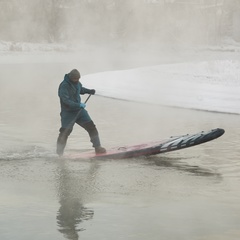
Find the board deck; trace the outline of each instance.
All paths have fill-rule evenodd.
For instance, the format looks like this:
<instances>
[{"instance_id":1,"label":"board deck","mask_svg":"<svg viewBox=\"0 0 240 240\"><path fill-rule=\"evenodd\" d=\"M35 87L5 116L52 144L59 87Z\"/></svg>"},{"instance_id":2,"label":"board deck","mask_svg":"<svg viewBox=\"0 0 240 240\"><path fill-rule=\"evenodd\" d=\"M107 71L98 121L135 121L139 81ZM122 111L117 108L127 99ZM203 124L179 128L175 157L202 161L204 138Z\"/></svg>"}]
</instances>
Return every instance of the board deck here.
<instances>
[{"instance_id":1,"label":"board deck","mask_svg":"<svg viewBox=\"0 0 240 240\"><path fill-rule=\"evenodd\" d=\"M72 154L69 158L80 159L116 159L135 158L141 156L147 156L159 154L182 149L190 147L204 143L215 139L223 135L225 131L221 128L218 128L207 131L202 131L198 133L193 134L189 134L178 136L168 138L163 140L136 145L130 146L125 146L108 149L106 153L102 154L97 154L93 151L77 153Z\"/></svg>"}]
</instances>

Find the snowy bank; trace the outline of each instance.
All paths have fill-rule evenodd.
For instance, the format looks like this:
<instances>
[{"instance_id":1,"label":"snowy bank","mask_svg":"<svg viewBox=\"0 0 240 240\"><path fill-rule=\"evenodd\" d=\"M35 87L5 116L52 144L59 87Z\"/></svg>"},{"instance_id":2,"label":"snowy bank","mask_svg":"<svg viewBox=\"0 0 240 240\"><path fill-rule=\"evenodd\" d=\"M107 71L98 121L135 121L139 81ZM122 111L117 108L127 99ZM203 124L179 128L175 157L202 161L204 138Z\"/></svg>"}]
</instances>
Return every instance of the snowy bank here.
<instances>
[{"instance_id":1,"label":"snowy bank","mask_svg":"<svg viewBox=\"0 0 240 240\"><path fill-rule=\"evenodd\" d=\"M187 63L171 64L155 66L122 71L115 71L98 73L84 76L82 79L83 84L92 88L96 88L99 95L115 98L140 102L195 109L229 113L240 114L240 61L218 60L220 61L208 61L196 63Z\"/></svg>"},{"instance_id":2,"label":"snowy bank","mask_svg":"<svg viewBox=\"0 0 240 240\"><path fill-rule=\"evenodd\" d=\"M56 52L61 51L59 52L64 51L72 50L72 47L69 45L65 44L47 43L36 43L20 42L4 41L0 41L0 52L6 52L4 53L11 52L51 52L55 51Z\"/></svg>"},{"instance_id":3,"label":"snowy bank","mask_svg":"<svg viewBox=\"0 0 240 240\"><path fill-rule=\"evenodd\" d=\"M0 64L24 63L25 64L42 62L51 64L60 62L69 66L79 67L80 72L84 63L87 63L90 72L96 72L103 69L121 69L120 65L126 68L137 66L144 66L162 63L171 62L171 64L164 64L156 66L117 71L103 72L84 76L81 80L85 86L89 87L96 88L99 95L133 101L179 107L221 112L240 114L240 64L239 57L240 47L238 43L230 42L220 48L216 47L210 49L206 46L201 49L197 47L194 51L178 52L175 51L169 54L156 52L154 55L142 53L142 51L140 56L137 51L129 52L127 50L124 52L118 51L111 48L102 49L98 46L94 48L79 43L79 45L50 44L44 43L40 44L34 43L19 43L0 41ZM237 59L235 60L225 60L227 59ZM215 52L212 56L211 52Z\"/></svg>"}]
</instances>

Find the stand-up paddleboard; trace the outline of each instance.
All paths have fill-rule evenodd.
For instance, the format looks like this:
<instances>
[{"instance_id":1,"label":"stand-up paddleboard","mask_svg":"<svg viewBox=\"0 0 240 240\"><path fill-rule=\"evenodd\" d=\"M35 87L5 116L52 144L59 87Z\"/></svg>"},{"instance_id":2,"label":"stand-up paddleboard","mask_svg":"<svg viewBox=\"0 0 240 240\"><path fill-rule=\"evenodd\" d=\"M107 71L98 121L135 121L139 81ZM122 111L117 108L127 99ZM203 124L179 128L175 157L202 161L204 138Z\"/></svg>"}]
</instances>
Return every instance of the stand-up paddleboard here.
<instances>
[{"instance_id":1,"label":"stand-up paddleboard","mask_svg":"<svg viewBox=\"0 0 240 240\"><path fill-rule=\"evenodd\" d=\"M71 154L70 158L78 159L116 159L135 158L141 156L147 156L159 154L182 149L190 147L197 145L216 139L224 134L224 129L216 128L218 129L213 129L209 131L203 131L199 133L194 134L190 134L172 137L159 141L130 146L125 146L108 149L106 153L102 154L96 154L93 151L89 152L83 152L79 153Z\"/></svg>"}]
</instances>

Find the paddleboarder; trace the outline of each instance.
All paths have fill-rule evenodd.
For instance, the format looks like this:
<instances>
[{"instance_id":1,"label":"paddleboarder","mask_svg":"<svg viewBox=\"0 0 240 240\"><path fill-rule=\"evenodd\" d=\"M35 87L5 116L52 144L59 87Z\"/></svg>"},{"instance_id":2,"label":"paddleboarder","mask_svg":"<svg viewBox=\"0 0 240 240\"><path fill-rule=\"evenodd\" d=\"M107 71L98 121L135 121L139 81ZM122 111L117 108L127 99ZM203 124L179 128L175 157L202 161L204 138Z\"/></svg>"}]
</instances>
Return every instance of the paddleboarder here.
<instances>
[{"instance_id":1,"label":"paddleboarder","mask_svg":"<svg viewBox=\"0 0 240 240\"><path fill-rule=\"evenodd\" d=\"M59 156L62 156L67 142L68 137L71 133L73 129L74 124L76 123L87 131L88 133L96 154L105 153L106 149L101 146L100 140L97 128L88 113L85 109L86 105L85 103L81 102L81 98L80 95L86 94L90 94L90 96L95 94L95 89L90 89L83 87L79 80L81 77L80 73L77 69L73 69L70 73L64 75L64 79L59 86L58 95L60 99L61 111L60 115L61 117L61 127L59 130L59 135L57 141L57 151L56 151Z\"/></svg>"}]
</instances>

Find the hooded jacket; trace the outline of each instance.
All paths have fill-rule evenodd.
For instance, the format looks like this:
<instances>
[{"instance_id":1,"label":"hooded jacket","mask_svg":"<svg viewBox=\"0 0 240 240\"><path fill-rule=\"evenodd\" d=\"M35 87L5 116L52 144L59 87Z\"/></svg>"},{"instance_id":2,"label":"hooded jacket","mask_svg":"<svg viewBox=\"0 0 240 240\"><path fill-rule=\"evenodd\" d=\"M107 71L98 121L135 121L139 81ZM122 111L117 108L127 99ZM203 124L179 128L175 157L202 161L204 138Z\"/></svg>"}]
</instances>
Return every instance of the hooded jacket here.
<instances>
[{"instance_id":1,"label":"hooded jacket","mask_svg":"<svg viewBox=\"0 0 240 240\"><path fill-rule=\"evenodd\" d=\"M71 112L75 112L80 110L80 106L81 100L80 94L82 95L88 93L89 93L90 89L84 88L80 82L74 83L71 81L68 74L65 74L64 80L63 80L59 86L58 93L59 99L60 97L61 112L66 111Z\"/></svg>"}]
</instances>

